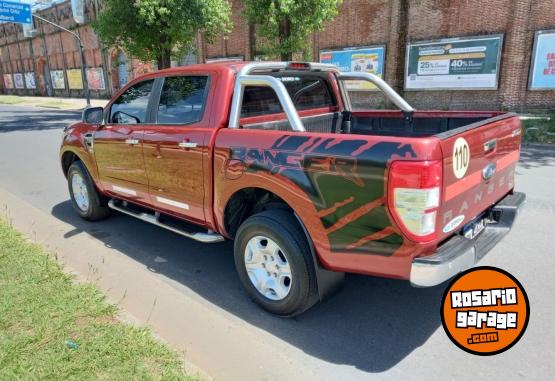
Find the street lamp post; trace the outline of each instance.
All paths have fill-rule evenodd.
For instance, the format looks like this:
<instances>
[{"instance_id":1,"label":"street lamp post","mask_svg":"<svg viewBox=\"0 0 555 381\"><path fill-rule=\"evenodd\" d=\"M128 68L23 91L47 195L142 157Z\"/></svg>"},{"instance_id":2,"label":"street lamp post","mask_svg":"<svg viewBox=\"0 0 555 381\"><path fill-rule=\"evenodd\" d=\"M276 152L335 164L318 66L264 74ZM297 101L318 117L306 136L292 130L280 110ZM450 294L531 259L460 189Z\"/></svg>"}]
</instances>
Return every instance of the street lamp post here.
<instances>
[{"instance_id":1,"label":"street lamp post","mask_svg":"<svg viewBox=\"0 0 555 381\"><path fill-rule=\"evenodd\" d=\"M86 75L86 65L85 60L84 47L81 39L78 34L72 31L46 19L40 16L33 14L33 17L37 19L47 23L57 28L67 32L74 36L78 40L80 52L81 62L81 69L83 81L84 92L85 94L87 107L90 106L90 98L88 82Z\"/></svg>"}]
</instances>

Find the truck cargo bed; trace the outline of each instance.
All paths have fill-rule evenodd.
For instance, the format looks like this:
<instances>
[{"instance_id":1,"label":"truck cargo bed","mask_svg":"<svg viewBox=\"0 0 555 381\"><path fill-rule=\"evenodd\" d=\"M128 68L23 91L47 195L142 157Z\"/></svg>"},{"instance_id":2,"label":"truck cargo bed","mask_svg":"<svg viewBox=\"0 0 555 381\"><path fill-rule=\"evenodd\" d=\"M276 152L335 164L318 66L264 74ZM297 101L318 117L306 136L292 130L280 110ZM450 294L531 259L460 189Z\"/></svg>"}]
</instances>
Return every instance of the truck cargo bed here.
<instances>
[{"instance_id":1,"label":"truck cargo bed","mask_svg":"<svg viewBox=\"0 0 555 381\"><path fill-rule=\"evenodd\" d=\"M414 113L411 120L407 120L402 113L393 111L393 112L370 111L358 112L354 111L352 115L351 120L351 134L406 137L426 137L441 134L458 129L465 126L477 127L481 124L496 120L502 118L512 116L509 114L505 114L498 112L474 112L470 113L460 112L438 111L418 111Z\"/></svg>"}]
</instances>

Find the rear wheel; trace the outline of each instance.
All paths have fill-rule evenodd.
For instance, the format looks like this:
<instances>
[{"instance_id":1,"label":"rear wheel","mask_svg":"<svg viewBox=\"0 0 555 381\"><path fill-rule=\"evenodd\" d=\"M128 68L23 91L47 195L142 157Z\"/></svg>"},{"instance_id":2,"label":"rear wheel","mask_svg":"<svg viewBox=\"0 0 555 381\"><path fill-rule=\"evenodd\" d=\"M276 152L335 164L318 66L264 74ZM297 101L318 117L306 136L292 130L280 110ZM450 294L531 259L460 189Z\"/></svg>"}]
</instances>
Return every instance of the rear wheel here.
<instances>
[{"instance_id":1,"label":"rear wheel","mask_svg":"<svg viewBox=\"0 0 555 381\"><path fill-rule=\"evenodd\" d=\"M281 316L293 316L302 312L310 307L316 293L314 266L308 243L296 218L289 212L282 210L271 210L259 213L247 219L240 227L237 233L234 250L236 268L243 286L255 302L268 311Z\"/></svg>"},{"instance_id":2,"label":"rear wheel","mask_svg":"<svg viewBox=\"0 0 555 381\"><path fill-rule=\"evenodd\" d=\"M79 215L83 218L90 221L94 221L102 219L106 217L110 214L110 210L107 206L107 199L97 191L87 170L81 161L75 161L69 168L67 177L69 192L71 197L72 205Z\"/></svg>"}]
</instances>

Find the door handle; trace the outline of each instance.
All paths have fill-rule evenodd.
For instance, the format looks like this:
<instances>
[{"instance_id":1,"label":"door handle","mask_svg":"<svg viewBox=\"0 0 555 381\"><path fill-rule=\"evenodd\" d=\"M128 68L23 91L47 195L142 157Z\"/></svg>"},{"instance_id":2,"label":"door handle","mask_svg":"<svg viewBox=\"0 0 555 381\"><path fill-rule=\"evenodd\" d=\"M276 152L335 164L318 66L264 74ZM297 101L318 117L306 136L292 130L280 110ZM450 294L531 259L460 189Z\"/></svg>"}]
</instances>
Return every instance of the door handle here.
<instances>
[{"instance_id":1,"label":"door handle","mask_svg":"<svg viewBox=\"0 0 555 381\"><path fill-rule=\"evenodd\" d=\"M196 142L192 142L184 141L186 142L181 142L177 145L181 148L195 148L197 147L197 143Z\"/></svg>"},{"instance_id":2,"label":"door handle","mask_svg":"<svg viewBox=\"0 0 555 381\"><path fill-rule=\"evenodd\" d=\"M493 139L489 141L485 143L484 142L483 148L484 146L484 152L487 153L494 150L497 146L497 139Z\"/></svg>"},{"instance_id":3,"label":"door handle","mask_svg":"<svg viewBox=\"0 0 555 381\"><path fill-rule=\"evenodd\" d=\"M126 144L131 145L135 145L139 144L139 140L137 139L126 139L125 142Z\"/></svg>"},{"instance_id":4,"label":"door handle","mask_svg":"<svg viewBox=\"0 0 555 381\"><path fill-rule=\"evenodd\" d=\"M85 144L88 149L88 150L92 151L94 147L94 133L87 133L85 134L84 135L84 140Z\"/></svg>"}]
</instances>

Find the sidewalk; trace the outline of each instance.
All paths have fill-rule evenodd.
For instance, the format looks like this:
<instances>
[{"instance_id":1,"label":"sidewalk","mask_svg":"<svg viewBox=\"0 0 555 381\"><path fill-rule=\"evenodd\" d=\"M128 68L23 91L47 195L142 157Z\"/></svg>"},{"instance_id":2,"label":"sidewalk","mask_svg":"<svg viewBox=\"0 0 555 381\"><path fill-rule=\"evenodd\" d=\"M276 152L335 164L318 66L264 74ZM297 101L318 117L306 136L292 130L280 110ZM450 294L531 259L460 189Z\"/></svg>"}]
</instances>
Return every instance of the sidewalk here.
<instances>
[{"instance_id":1,"label":"sidewalk","mask_svg":"<svg viewBox=\"0 0 555 381\"><path fill-rule=\"evenodd\" d=\"M254 380L330 380L338 377L326 377L326 372L318 369L317 361L263 329L249 323L206 300L192 289L168 278L151 267L129 256L128 250L141 251L130 243L128 249L121 252L122 247L114 247L101 241L92 234L39 209L0 187L0 218L4 218L15 228L32 241L56 253L56 260L64 266L64 271L74 275L78 281L95 283L106 295L108 302L118 306L121 319L126 323L149 326L159 337L182 355L185 363L185 371L189 374L197 374L206 379L247 381ZM107 234L102 227L95 227L97 234Z\"/></svg>"},{"instance_id":2,"label":"sidewalk","mask_svg":"<svg viewBox=\"0 0 555 381\"><path fill-rule=\"evenodd\" d=\"M44 97L32 96L2 95L0 95L0 105L7 105L30 106L59 109L64 109L68 110L75 109L83 109L86 105L85 99L81 98ZM108 100L106 99L91 99L91 106L97 106L104 107Z\"/></svg>"}]
</instances>

